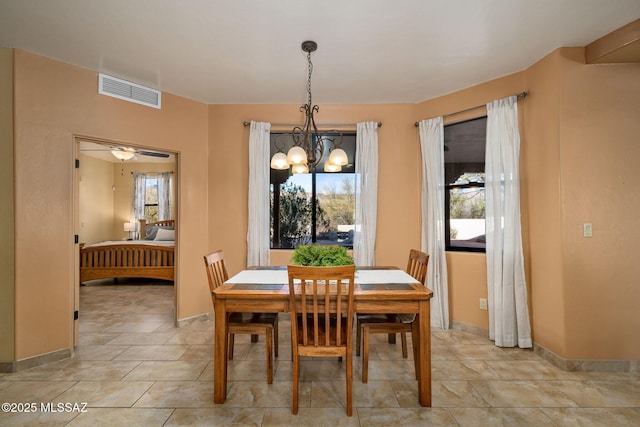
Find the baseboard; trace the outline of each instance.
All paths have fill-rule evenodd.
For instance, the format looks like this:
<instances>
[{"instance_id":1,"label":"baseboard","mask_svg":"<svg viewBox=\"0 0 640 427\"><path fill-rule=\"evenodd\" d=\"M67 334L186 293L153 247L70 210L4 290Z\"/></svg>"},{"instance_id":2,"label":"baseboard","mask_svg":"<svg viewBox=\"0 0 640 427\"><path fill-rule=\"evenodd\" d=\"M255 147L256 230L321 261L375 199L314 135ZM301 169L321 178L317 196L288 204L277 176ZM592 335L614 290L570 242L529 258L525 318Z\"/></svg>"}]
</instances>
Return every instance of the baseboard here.
<instances>
[{"instance_id":1,"label":"baseboard","mask_svg":"<svg viewBox=\"0 0 640 427\"><path fill-rule=\"evenodd\" d=\"M198 315L187 318L181 319L176 319L176 327L181 328L192 324L197 322L212 321L213 319L213 313L204 313Z\"/></svg>"},{"instance_id":2,"label":"baseboard","mask_svg":"<svg viewBox=\"0 0 640 427\"><path fill-rule=\"evenodd\" d=\"M566 371L589 372L612 372L635 373L640 372L640 361L622 360L608 360L586 359L565 359L542 346L534 342L534 352L557 367Z\"/></svg>"},{"instance_id":3,"label":"baseboard","mask_svg":"<svg viewBox=\"0 0 640 427\"><path fill-rule=\"evenodd\" d=\"M450 324L451 329L460 330L475 335L489 339L489 330L478 326L472 325L457 321L451 321Z\"/></svg>"},{"instance_id":4,"label":"baseboard","mask_svg":"<svg viewBox=\"0 0 640 427\"><path fill-rule=\"evenodd\" d=\"M16 362L0 362L0 373L12 373L16 372Z\"/></svg>"},{"instance_id":5,"label":"baseboard","mask_svg":"<svg viewBox=\"0 0 640 427\"><path fill-rule=\"evenodd\" d=\"M533 351L540 356L555 366L565 371L596 372L617 372L640 373L640 361L612 360L578 359L565 359L540 345L534 342L533 345ZM489 333L487 329L457 321L450 321L451 329L459 330L489 339Z\"/></svg>"},{"instance_id":6,"label":"baseboard","mask_svg":"<svg viewBox=\"0 0 640 427\"><path fill-rule=\"evenodd\" d=\"M72 357L72 349L63 349L52 352L39 355L13 362L0 362L0 373L14 373L23 370L70 358Z\"/></svg>"}]
</instances>

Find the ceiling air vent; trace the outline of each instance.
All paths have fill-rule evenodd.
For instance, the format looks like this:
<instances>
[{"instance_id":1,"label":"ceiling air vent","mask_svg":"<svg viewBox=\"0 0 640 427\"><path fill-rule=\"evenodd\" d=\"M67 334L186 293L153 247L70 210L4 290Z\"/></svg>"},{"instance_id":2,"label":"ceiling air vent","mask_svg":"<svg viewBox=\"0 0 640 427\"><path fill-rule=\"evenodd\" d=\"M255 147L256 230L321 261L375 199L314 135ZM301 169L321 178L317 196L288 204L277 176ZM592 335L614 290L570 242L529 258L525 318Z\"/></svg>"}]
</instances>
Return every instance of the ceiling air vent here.
<instances>
[{"instance_id":1,"label":"ceiling air vent","mask_svg":"<svg viewBox=\"0 0 640 427\"><path fill-rule=\"evenodd\" d=\"M99 86L98 90L99 94L105 95L136 103L159 109L161 108L161 92L117 78L99 73Z\"/></svg>"}]
</instances>

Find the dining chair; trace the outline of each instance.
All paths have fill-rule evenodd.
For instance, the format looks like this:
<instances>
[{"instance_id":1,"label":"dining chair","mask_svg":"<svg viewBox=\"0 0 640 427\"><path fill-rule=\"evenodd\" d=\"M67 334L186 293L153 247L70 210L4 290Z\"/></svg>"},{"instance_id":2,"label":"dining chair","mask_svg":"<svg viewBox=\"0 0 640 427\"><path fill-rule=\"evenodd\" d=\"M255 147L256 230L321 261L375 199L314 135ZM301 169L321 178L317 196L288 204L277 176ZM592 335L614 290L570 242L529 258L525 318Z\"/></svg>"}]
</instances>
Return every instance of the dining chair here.
<instances>
[{"instance_id":1,"label":"dining chair","mask_svg":"<svg viewBox=\"0 0 640 427\"><path fill-rule=\"evenodd\" d=\"M227 322L228 328L228 356L229 360L233 360L234 340L235 333L236 334L265 335L266 341L267 373L267 380L268 384L272 384L273 378L273 361L272 352L277 358L278 354L278 317L277 313L243 313L233 312L229 314ZM210 290L213 298L213 290L224 283L228 279L228 275L224 261L224 256L223 251L219 250L204 256L204 258Z\"/></svg>"},{"instance_id":2,"label":"dining chair","mask_svg":"<svg viewBox=\"0 0 640 427\"><path fill-rule=\"evenodd\" d=\"M391 334L401 333L401 338L402 354L403 358L408 358L406 334L412 331L413 323L415 319L415 314L358 314L356 317L356 328L357 332L356 355L360 356L361 342L362 339L363 354L362 357L362 382L367 384L368 376L369 340L370 334L378 333ZM406 272L419 282L424 286L426 282L426 277L429 255L413 248L410 252ZM415 344L413 347L415 360L416 347ZM419 375L416 368L416 377Z\"/></svg>"},{"instance_id":3,"label":"dining chair","mask_svg":"<svg viewBox=\"0 0 640 427\"><path fill-rule=\"evenodd\" d=\"M293 368L293 398L292 411L294 415L298 413L298 389L300 374L300 357L339 357L346 361L346 410L348 416L352 416L352 327L354 312L354 286L355 266L319 267L293 266L288 265L288 277L290 301Z\"/></svg>"}]
</instances>

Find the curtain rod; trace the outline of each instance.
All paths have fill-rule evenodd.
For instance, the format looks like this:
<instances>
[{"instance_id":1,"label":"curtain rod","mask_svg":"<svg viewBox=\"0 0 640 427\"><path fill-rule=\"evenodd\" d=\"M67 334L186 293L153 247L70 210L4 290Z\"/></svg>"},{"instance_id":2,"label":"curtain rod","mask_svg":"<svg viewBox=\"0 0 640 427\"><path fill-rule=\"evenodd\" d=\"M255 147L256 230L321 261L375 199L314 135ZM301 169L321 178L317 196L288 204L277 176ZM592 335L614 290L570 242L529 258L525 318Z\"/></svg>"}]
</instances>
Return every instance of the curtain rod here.
<instances>
[{"instance_id":1,"label":"curtain rod","mask_svg":"<svg viewBox=\"0 0 640 427\"><path fill-rule=\"evenodd\" d=\"M157 172L144 172L130 171L131 175L132 175L136 173L148 174L152 174L167 173L173 174L174 173L173 171Z\"/></svg>"},{"instance_id":2,"label":"curtain rod","mask_svg":"<svg viewBox=\"0 0 640 427\"><path fill-rule=\"evenodd\" d=\"M478 109L486 106L486 104L482 104L484 105L480 105L473 107L469 108L459 111L447 114L442 116L443 118L452 116L460 114ZM528 94L526 91L515 95L518 98L525 98ZM415 127L419 126L419 122L415 122Z\"/></svg>"},{"instance_id":3,"label":"curtain rod","mask_svg":"<svg viewBox=\"0 0 640 427\"><path fill-rule=\"evenodd\" d=\"M354 126L358 124L354 123L328 123L326 124L319 124L316 126L323 127L331 127L350 126ZM302 126L302 124L298 123L271 123L272 126L286 126L290 127L297 126ZM249 126L251 122L247 121L243 121L243 126ZM382 122L377 122L378 127L382 127Z\"/></svg>"}]
</instances>

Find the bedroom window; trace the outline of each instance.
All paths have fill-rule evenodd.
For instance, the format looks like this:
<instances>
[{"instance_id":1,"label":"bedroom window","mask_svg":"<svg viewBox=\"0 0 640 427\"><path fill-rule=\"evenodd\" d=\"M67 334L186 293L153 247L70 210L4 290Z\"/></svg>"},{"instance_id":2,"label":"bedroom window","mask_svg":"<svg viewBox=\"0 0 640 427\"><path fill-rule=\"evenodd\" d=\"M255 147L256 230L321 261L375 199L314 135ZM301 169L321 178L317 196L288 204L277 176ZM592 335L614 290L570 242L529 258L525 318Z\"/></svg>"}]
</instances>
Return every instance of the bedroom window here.
<instances>
[{"instance_id":1,"label":"bedroom window","mask_svg":"<svg viewBox=\"0 0 640 427\"><path fill-rule=\"evenodd\" d=\"M355 155L356 137L355 133L345 133L340 147L345 150L349 159L349 164L342 167L342 171L337 173L324 173L324 162L328 157L328 151L325 146L325 155L315 169L306 174L292 174L290 170L278 170L270 169L270 190L271 248L278 249L296 248L300 244L317 243L327 245L339 245L352 248L355 217ZM270 157L278 151L276 144L286 153L293 143L289 133L271 133Z\"/></svg>"},{"instance_id":2,"label":"bedroom window","mask_svg":"<svg viewBox=\"0 0 640 427\"><path fill-rule=\"evenodd\" d=\"M445 227L446 251L467 251L484 252L486 247L485 232L485 197L484 180L485 174L486 116L475 119L444 126L445 197Z\"/></svg>"},{"instance_id":3,"label":"bedroom window","mask_svg":"<svg viewBox=\"0 0 640 427\"><path fill-rule=\"evenodd\" d=\"M133 187L132 216L135 220L143 218L150 222L172 219L171 210L171 198L172 172L144 173L133 173L133 174Z\"/></svg>"},{"instance_id":4,"label":"bedroom window","mask_svg":"<svg viewBox=\"0 0 640 427\"><path fill-rule=\"evenodd\" d=\"M158 221L158 180L156 176L152 177L147 177L145 180L145 192L144 215L145 219L149 222L154 222Z\"/></svg>"}]
</instances>

